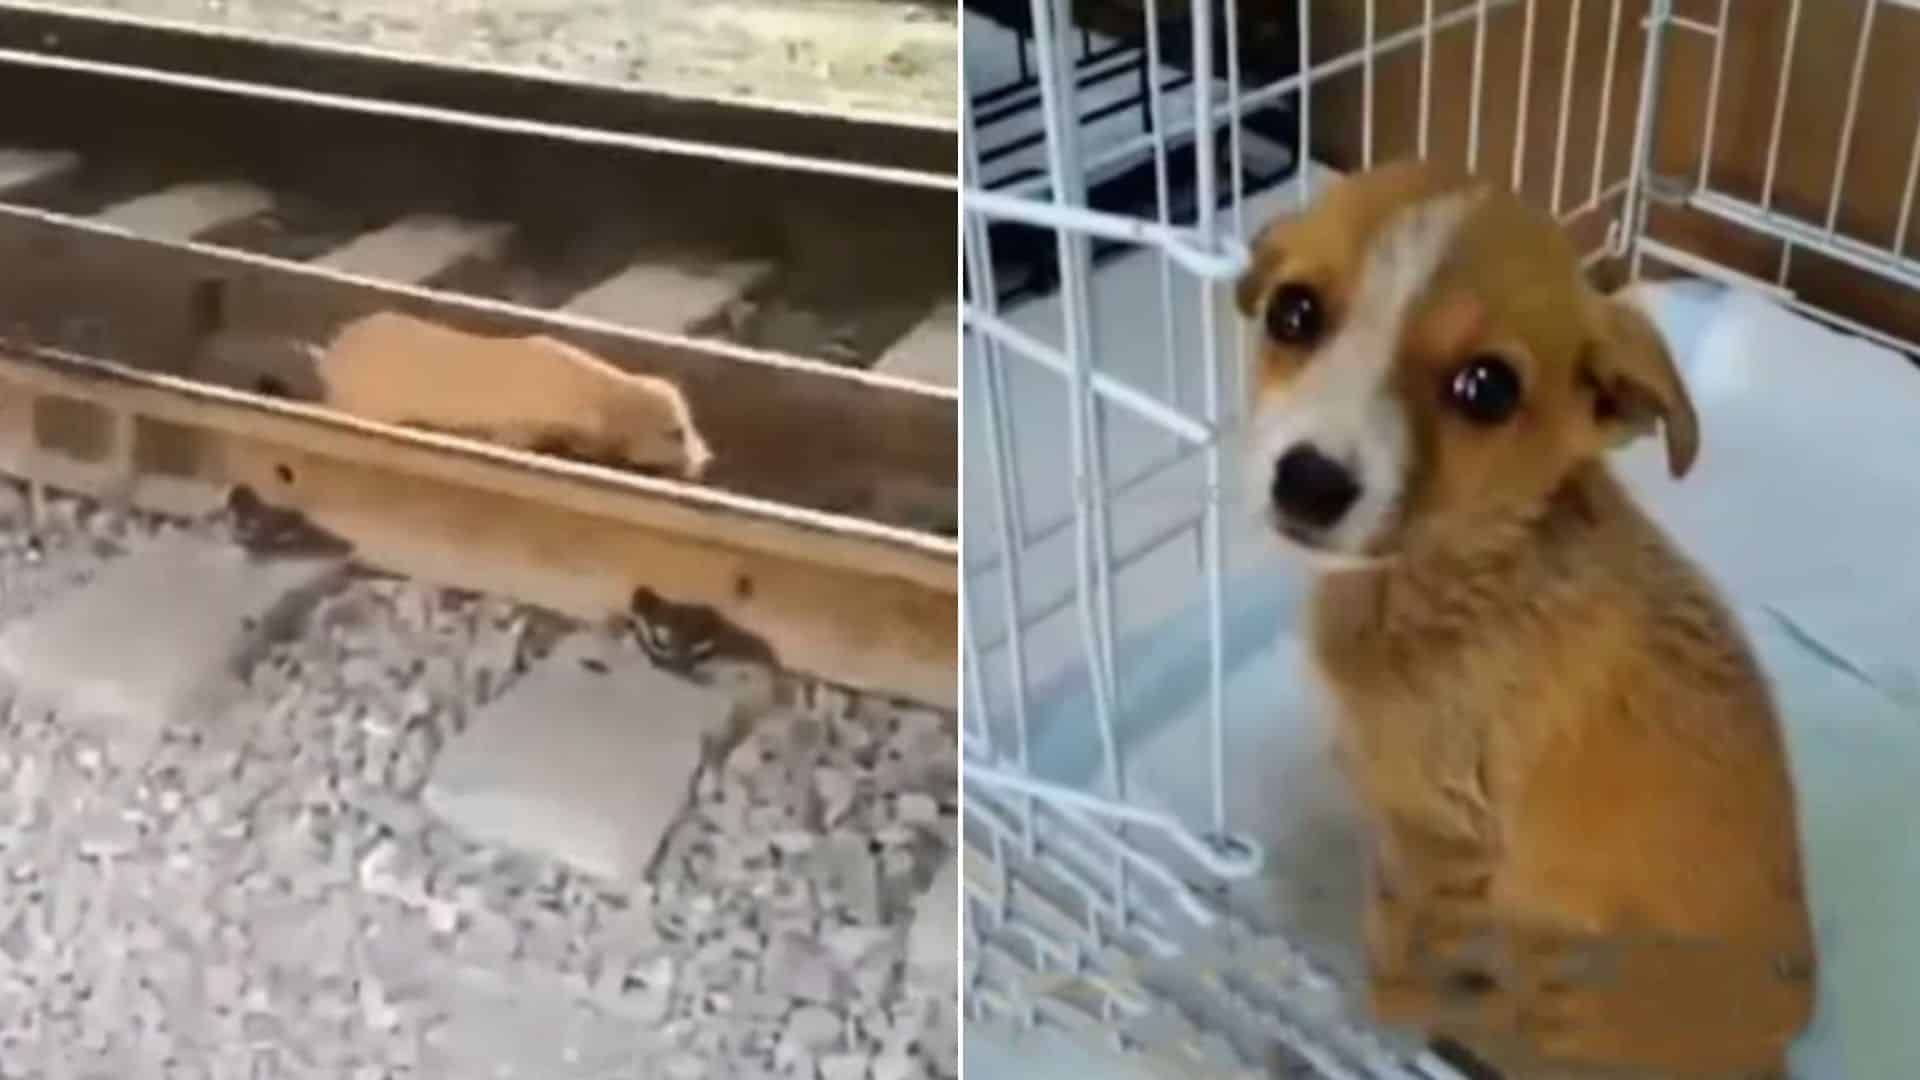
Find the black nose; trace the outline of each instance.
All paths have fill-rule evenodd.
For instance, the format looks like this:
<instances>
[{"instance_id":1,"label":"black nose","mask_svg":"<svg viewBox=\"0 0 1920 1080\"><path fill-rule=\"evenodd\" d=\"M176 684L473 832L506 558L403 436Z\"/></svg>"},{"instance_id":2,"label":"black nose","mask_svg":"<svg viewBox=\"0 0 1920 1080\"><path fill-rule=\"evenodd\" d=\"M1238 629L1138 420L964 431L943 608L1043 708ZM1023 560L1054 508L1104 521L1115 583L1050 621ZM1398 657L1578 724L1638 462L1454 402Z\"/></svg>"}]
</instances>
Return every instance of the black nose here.
<instances>
[{"instance_id":1,"label":"black nose","mask_svg":"<svg viewBox=\"0 0 1920 1080\"><path fill-rule=\"evenodd\" d=\"M1276 463L1271 489L1271 497L1276 508L1291 519L1316 528L1329 528L1348 511L1360 495L1361 488L1347 468L1326 456L1310 445L1302 444L1289 449Z\"/></svg>"}]
</instances>

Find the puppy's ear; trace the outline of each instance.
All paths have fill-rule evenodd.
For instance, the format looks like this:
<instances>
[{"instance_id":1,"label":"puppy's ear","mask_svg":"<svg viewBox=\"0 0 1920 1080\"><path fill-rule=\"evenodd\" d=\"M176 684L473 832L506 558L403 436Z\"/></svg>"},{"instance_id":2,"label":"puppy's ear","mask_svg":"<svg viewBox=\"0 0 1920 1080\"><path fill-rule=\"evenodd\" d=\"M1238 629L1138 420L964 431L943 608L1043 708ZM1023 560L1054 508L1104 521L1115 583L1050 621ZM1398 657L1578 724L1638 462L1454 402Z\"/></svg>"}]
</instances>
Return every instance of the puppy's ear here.
<instances>
[{"instance_id":1,"label":"puppy's ear","mask_svg":"<svg viewBox=\"0 0 1920 1080\"><path fill-rule=\"evenodd\" d=\"M1581 373L1592 391L1595 424L1609 444L1618 444L1651 432L1657 423L1664 431L1670 473L1676 478L1684 476L1695 462L1699 447L1698 417L1662 335L1648 317L1630 301L1618 296L1611 298L1594 297L1594 333L1587 346Z\"/></svg>"}]
</instances>

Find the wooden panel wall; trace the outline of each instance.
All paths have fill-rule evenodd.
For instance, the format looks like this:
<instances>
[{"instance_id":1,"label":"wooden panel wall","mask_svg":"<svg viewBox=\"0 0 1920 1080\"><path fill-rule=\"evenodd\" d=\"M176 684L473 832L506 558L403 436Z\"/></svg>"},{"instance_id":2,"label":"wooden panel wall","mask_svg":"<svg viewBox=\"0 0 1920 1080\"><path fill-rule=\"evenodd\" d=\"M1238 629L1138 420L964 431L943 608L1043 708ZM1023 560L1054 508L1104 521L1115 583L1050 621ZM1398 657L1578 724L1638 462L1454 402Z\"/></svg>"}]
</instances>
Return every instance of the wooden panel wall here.
<instances>
[{"instance_id":1,"label":"wooden panel wall","mask_svg":"<svg viewBox=\"0 0 1920 1080\"><path fill-rule=\"evenodd\" d=\"M1568 25L1575 13L1568 0L1544 0L1536 5L1524 118L1520 110L1525 30L1524 3L1489 11L1486 22L1477 171L1510 180L1516 154L1523 152L1521 183L1527 195L1543 203L1551 197L1562 82L1566 70ZM1590 0L1580 5L1561 195L1568 207L1587 201L1598 147L1605 147L1603 184L1626 175L1643 38L1630 25L1645 0L1630 0L1622 5L1622 29L1613 62L1613 85L1603 131L1601 101L1605 83L1610 6L1607 0ZM1469 16L1438 36L1433 46L1429 153L1436 158L1467 163L1477 16L1473 0L1444 0L1434 5L1437 17ZM1374 161L1413 154L1419 129L1421 48L1415 43L1379 57L1375 63ZM1313 85L1314 150L1340 166L1357 165L1363 158L1364 69L1356 68ZM1313 53L1320 62L1357 50L1365 39L1364 4L1323 2L1312 7ZM1422 25L1422 0L1379 0L1374 38L1384 40Z\"/></svg>"},{"instance_id":2,"label":"wooden panel wall","mask_svg":"<svg viewBox=\"0 0 1920 1080\"><path fill-rule=\"evenodd\" d=\"M1712 188L1753 201L1761 197L1778 87L1789 79L1773 197L1777 208L1823 224L1837 175L1845 186L1836 224L1841 234L1880 245L1893 242L1920 110L1920 85L1913 76L1920 54L1920 12L1880 3L1865 57L1855 129L1843 171L1837 169L1849 84L1867 0L1822 0L1803 3L1791 63L1783 63L1790 5L1784 0L1731 0L1733 28L1726 42L1709 177ZM1802 250L1794 254L1786 284L1804 299L1920 342L1920 297L1877 276ZM1697 169L1712 51L1710 39L1677 33L1674 54L1665 65L1655 167L1668 171ZM1666 211L1655 217L1655 233L1771 280L1779 268L1781 245L1687 213ZM1716 17L1717 4L1692 0L1679 9L1710 19ZM1915 215L1905 239L1920 252L1920 215Z\"/></svg>"},{"instance_id":3,"label":"wooden panel wall","mask_svg":"<svg viewBox=\"0 0 1920 1080\"><path fill-rule=\"evenodd\" d=\"M1478 171L1510 182L1524 124L1520 185L1528 197L1551 203L1569 26L1578 12L1559 204L1572 210L1592 195L1596 152L1601 154L1602 189L1627 175L1643 65L1645 0L1622 0L1618 44L1607 64L1613 0L1535 0L1532 58L1523 114L1521 88L1526 2L1510 4L1488 14L1485 44ZM1709 176L1713 188L1744 199L1760 198L1778 87L1789 79L1774 193L1777 208L1823 223L1834 179L1852 65L1868 0L1803 0L1791 63L1783 63L1790 0L1729 0L1730 26L1724 49ZM1920 53L1920 12L1882 2L1875 14L1837 224L1841 234L1885 244L1894 236L1920 109L1920 86L1913 77ZM1714 40L1677 26L1666 30L1653 158L1656 171L1693 180L1699 173ZM1800 250L1793 258L1788 284L1803 298L1920 342L1920 297L1852 267ZM1439 37L1433 50L1430 154L1465 164L1467 158L1476 0L1437 0L1436 14L1468 16ZM1421 52L1416 44L1375 59L1373 161L1414 153L1419 128ZM1654 235L1771 281L1779 265L1781 244L1693 213L1659 207L1653 215ZM1338 168L1354 168L1363 162L1364 72L1358 67L1313 83L1313 152ZM1322 64L1354 51L1365 41L1365 5L1357 0L1312 4L1312 55ZM1417 27L1425 14L1423 0L1377 0L1375 41ZM1676 14L1711 24L1718 19L1720 0L1676 0ZM1574 226L1584 244L1596 243L1617 206L1612 203ZM1255 17L1274 0L1240 0L1243 18ZM1906 239L1920 253L1920 213L1913 214Z\"/></svg>"}]
</instances>

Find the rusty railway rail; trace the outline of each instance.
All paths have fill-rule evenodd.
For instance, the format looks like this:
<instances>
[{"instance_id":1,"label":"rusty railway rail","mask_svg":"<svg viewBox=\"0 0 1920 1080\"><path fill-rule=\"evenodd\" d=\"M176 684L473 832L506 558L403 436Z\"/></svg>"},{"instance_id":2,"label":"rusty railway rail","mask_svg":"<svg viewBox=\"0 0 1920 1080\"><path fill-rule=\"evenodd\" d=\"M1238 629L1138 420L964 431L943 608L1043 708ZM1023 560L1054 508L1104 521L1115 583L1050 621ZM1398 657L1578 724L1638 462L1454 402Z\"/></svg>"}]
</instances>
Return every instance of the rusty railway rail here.
<instances>
[{"instance_id":1,"label":"rusty railway rail","mask_svg":"<svg viewBox=\"0 0 1920 1080\"><path fill-rule=\"evenodd\" d=\"M699 326L641 327L566 302L640 253L748 255L769 265L777 288L831 280L886 337L911 330L921 302L952 294L953 192L940 186L725 158L223 91L107 71L21 62L7 50L48 47L22 14L0 11L0 94L47 105L0 116L0 159L34 162L0 196L0 467L27 479L162 513L188 516L214 509L239 484L349 540L367 565L450 585L497 591L585 618L623 611L637 586L706 609L765 644L782 667L950 707L957 657L957 392L879 370L784 353ZM681 385L717 462L701 484L653 478L350 418L235 375L234 354L261 353L239 370L274 370L276 342L322 342L347 320L392 309L483 334L547 334ZM423 209L466 223L502 223L514 238L421 275L385 277L314 256ZM282 216L319 218L303 232L226 219L179 235L148 235L113 208L206 179L258 185ZM171 42L131 56L138 40L65 28L53 36L81 57L175 73L208 71L207 42ZM501 91L476 73L416 72L394 94L476 109ZM806 130L735 117L743 140L776 154L821 148L839 120ZM590 109L636 108L627 125L662 132L699 116L575 98L546 106L573 120L614 121ZM923 143L895 133L901 144L863 152L909 168L940 164ZM216 43L228 77L259 61L247 43ZM376 61L353 57L341 80L379 86Z\"/></svg>"},{"instance_id":2,"label":"rusty railway rail","mask_svg":"<svg viewBox=\"0 0 1920 1080\"><path fill-rule=\"evenodd\" d=\"M423 56L405 56L323 42L247 34L219 27L175 24L108 11L29 2L0 6L0 50L44 54L150 71L232 81L267 88L308 91L447 110L473 116L543 122L634 136L808 158L830 166L854 164L920 173L929 185L951 188L959 166L955 126L745 100L720 101L648 91L521 69L509 71Z\"/></svg>"},{"instance_id":3,"label":"rusty railway rail","mask_svg":"<svg viewBox=\"0 0 1920 1080\"><path fill-rule=\"evenodd\" d=\"M498 592L583 618L602 618L623 611L642 584L682 604L701 605L765 643L775 660L786 668L950 707L954 704L957 599L954 542L725 493L356 419L308 405L274 400L106 361L17 343L0 350L0 471L156 513L193 517L216 510L239 485L353 543L357 559L369 566L451 586Z\"/></svg>"}]
</instances>

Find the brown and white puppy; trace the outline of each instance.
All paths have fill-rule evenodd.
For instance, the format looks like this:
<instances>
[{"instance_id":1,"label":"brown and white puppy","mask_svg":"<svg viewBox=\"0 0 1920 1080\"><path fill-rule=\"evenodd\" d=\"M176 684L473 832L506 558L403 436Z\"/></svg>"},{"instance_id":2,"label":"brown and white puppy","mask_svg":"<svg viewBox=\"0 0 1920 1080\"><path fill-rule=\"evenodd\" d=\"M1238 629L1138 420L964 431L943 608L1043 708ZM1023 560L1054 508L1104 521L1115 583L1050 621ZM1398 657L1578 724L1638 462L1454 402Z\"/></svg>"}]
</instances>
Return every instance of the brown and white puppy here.
<instances>
[{"instance_id":1,"label":"brown and white puppy","mask_svg":"<svg viewBox=\"0 0 1920 1080\"><path fill-rule=\"evenodd\" d=\"M469 436L517 448L698 479L712 457L677 386L659 377L627 372L575 346L544 336L508 338L475 335L395 312L382 312L348 323L316 361L324 404L366 419Z\"/></svg>"},{"instance_id":2,"label":"brown and white puppy","mask_svg":"<svg viewBox=\"0 0 1920 1080\"><path fill-rule=\"evenodd\" d=\"M1606 450L1639 432L1663 428L1672 474L1685 474L1698 451L1697 418L1658 332L1641 313L1590 288L1561 229L1505 191L1420 165L1398 164L1336 182L1306 214L1267 227L1236 293L1241 311L1264 331L1250 412L1251 470L1272 529L1319 568L1310 605L1310 649L1332 695L1341 757L1377 829L1376 885L1367 918L1371 1001L1383 1020L1525 1049L1547 1060L1701 1074L1782 1069L1786 1047L1810 1019L1813 959L1797 841L1795 802L1770 692L1735 624L1706 581L1633 503L1602 462Z\"/></svg>"}]
</instances>

